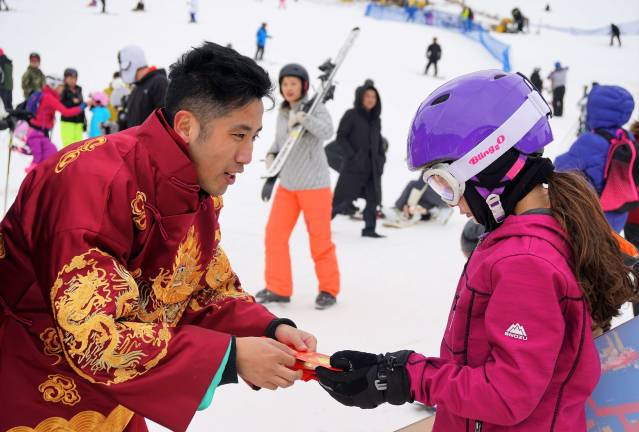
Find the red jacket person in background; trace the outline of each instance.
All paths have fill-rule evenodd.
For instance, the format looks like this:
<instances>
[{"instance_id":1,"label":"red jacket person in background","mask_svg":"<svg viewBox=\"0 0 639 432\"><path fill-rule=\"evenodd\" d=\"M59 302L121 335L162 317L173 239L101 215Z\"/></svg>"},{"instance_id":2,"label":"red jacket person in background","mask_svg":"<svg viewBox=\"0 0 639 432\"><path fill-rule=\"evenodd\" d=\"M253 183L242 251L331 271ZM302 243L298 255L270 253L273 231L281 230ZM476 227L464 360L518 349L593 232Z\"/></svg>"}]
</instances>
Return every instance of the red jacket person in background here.
<instances>
[{"instance_id":1,"label":"red jacket person in background","mask_svg":"<svg viewBox=\"0 0 639 432\"><path fill-rule=\"evenodd\" d=\"M271 84L267 73L248 58L210 42L187 53L172 66L166 109L155 111L142 125L114 135L82 141L46 161L28 174L10 211L0 225L0 407L0 431L16 427L31 430L54 424L64 430L145 431L144 416L175 431L185 430L196 410L208 407L217 386L238 381L238 375L255 386L273 389L290 386L302 374L287 368L295 363L290 347L315 350L315 337L295 328L292 321L275 317L243 290L220 244L219 218L222 202L221 196L252 158L253 142L262 125L263 97L269 96Z\"/></svg>"}]
</instances>

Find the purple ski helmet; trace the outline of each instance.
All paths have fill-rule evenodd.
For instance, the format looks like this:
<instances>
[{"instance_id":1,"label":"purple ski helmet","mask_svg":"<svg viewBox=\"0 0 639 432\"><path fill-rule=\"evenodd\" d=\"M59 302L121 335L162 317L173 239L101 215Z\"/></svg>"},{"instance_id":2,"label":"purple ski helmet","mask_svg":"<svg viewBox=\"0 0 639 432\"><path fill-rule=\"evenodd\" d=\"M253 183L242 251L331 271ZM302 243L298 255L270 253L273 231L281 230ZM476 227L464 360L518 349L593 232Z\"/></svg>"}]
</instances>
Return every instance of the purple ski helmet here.
<instances>
[{"instance_id":1,"label":"purple ski helmet","mask_svg":"<svg viewBox=\"0 0 639 432\"><path fill-rule=\"evenodd\" d=\"M472 150L506 121L527 100L530 93L536 91L526 78L516 73L505 73L499 70L484 70L460 76L441 86L431 93L419 107L412 122L407 142L407 162L410 169L414 170L439 162L448 162L457 160ZM553 140L548 118L544 116L533 125L513 147L522 153L529 154L538 152Z\"/></svg>"}]
</instances>

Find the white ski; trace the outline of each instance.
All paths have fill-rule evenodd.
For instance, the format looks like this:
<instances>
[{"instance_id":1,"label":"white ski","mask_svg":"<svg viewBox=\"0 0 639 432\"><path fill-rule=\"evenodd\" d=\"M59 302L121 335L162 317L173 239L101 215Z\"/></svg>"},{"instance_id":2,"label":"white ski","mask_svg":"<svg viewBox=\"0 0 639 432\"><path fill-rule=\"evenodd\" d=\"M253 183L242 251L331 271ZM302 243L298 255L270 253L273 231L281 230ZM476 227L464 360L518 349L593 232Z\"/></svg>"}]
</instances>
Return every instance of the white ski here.
<instances>
[{"instance_id":1,"label":"white ski","mask_svg":"<svg viewBox=\"0 0 639 432\"><path fill-rule=\"evenodd\" d=\"M328 73L321 77L322 83L321 89L312 99L312 104L307 112L312 115L317 106L322 103L331 98L334 90L333 80L337 71L343 62L348 52L359 34L359 28L355 27L350 32L344 44L341 48L334 62L327 62L319 68ZM265 174L261 178L270 179L277 176L286 162L291 150L297 143L306 130L303 126L298 125L291 130L284 145Z\"/></svg>"}]
</instances>

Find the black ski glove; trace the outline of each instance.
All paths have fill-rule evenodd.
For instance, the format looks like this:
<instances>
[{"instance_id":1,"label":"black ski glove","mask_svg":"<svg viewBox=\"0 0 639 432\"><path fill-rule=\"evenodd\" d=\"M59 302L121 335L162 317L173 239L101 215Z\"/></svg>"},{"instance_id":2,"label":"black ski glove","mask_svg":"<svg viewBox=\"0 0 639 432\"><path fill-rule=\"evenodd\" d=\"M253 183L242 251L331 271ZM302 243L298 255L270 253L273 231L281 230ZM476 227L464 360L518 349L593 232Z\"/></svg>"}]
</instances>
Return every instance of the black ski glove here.
<instances>
[{"instance_id":1,"label":"black ski glove","mask_svg":"<svg viewBox=\"0 0 639 432\"><path fill-rule=\"evenodd\" d=\"M412 351L402 351L378 355L355 351L339 351L331 356L331 366L343 370L338 372L321 367L316 368L316 373L321 386L336 400L346 406L355 406L365 409L372 409L385 402L396 405L414 401L410 389L410 384L405 365Z\"/></svg>"}]
</instances>

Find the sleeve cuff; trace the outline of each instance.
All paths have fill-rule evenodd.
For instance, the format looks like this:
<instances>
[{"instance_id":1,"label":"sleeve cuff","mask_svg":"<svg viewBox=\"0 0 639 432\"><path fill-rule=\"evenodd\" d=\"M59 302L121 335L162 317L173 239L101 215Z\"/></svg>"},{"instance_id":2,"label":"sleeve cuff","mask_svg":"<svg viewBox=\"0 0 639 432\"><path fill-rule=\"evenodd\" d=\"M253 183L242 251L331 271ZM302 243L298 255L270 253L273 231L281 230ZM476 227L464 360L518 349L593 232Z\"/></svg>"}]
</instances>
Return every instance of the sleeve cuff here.
<instances>
[{"instance_id":1,"label":"sleeve cuff","mask_svg":"<svg viewBox=\"0 0 639 432\"><path fill-rule=\"evenodd\" d=\"M238 377L236 363L236 340L234 335L231 340L229 356L219 385L229 384L234 383L238 383Z\"/></svg>"},{"instance_id":2,"label":"sleeve cuff","mask_svg":"<svg viewBox=\"0 0 639 432\"><path fill-rule=\"evenodd\" d=\"M295 324L292 320L284 318L277 318L273 320L272 320L266 329L265 333L264 334L265 336L270 338L275 339L275 332L278 326L284 324L289 325L295 328L297 328Z\"/></svg>"}]
</instances>

